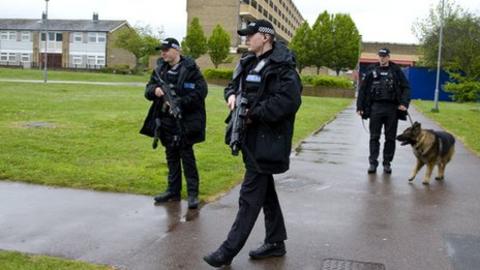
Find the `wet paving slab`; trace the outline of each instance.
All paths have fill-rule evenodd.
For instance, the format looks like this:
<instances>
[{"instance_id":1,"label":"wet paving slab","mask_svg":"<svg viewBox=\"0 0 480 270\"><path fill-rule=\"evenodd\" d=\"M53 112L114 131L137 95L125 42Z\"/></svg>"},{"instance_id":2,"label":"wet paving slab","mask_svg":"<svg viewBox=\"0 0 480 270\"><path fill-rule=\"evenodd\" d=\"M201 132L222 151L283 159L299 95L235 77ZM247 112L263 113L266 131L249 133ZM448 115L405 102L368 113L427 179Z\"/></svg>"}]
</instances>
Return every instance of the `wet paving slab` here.
<instances>
[{"instance_id":1,"label":"wet paving slab","mask_svg":"<svg viewBox=\"0 0 480 270\"><path fill-rule=\"evenodd\" d=\"M257 261L248 260L248 251L260 245L264 238L264 226L262 213L244 248L227 269L328 269L331 265L341 269L367 269L408 270L468 270L478 269L480 226L480 182L478 178L480 171L480 158L471 153L457 140L455 157L447 167L445 182L432 181L429 187L421 184L423 169L410 185L407 179L416 161L409 146L402 147L398 144L391 175L383 174L380 166L377 174L368 175L368 134L351 106L319 132L306 140L291 155L291 168L287 173L275 176L277 191L284 214L289 238L286 257ZM238 206L238 186L217 201L206 205L196 211L188 211L185 202L154 206L151 197L53 188L0 181L0 249L6 249L65 257L114 265L126 269L211 269L201 258L217 248L225 238L233 222ZM411 116L426 128L441 129L412 109ZM408 122L400 121L399 132L408 126Z\"/></svg>"}]
</instances>

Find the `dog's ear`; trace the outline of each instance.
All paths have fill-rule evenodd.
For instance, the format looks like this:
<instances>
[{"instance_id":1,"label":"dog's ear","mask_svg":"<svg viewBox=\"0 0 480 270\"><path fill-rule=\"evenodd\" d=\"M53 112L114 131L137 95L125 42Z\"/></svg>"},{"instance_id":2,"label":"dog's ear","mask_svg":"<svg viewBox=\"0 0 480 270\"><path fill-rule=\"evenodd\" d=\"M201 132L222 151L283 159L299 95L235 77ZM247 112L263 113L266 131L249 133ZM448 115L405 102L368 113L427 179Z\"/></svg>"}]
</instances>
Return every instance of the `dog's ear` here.
<instances>
[{"instance_id":1,"label":"dog's ear","mask_svg":"<svg viewBox=\"0 0 480 270\"><path fill-rule=\"evenodd\" d=\"M421 124L419 122L415 121L412 126L414 128L421 128Z\"/></svg>"}]
</instances>

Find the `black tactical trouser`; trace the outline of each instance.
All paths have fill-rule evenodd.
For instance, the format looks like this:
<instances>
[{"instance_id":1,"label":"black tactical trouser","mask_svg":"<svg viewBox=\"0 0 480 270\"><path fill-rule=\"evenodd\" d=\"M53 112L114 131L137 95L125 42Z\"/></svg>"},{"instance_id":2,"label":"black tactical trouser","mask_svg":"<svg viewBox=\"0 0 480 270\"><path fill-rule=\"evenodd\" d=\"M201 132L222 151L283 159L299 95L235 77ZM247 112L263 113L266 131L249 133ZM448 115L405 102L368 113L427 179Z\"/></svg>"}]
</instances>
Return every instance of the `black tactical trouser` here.
<instances>
[{"instance_id":1,"label":"black tactical trouser","mask_svg":"<svg viewBox=\"0 0 480 270\"><path fill-rule=\"evenodd\" d=\"M186 179L187 185L188 196L198 196L199 184L199 178L193 149L193 145L189 144L183 144L180 146L169 146L165 148L166 157L169 171L168 174L168 191L175 194L180 194L182 185L182 179L181 175L182 167L183 166L184 175Z\"/></svg>"},{"instance_id":2,"label":"black tactical trouser","mask_svg":"<svg viewBox=\"0 0 480 270\"><path fill-rule=\"evenodd\" d=\"M240 191L239 204L239 209L235 220L232 226L227 238L223 243L220 248L228 256L233 257L238 254L241 249L244 245L250 233L253 228L260 211L263 208L265 219L265 227L266 233L265 242L271 243L283 241L287 239L286 230L282 213L276 191L274 182L273 175L269 174L263 174L247 169Z\"/></svg>"},{"instance_id":3,"label":"black tactical trouser","mask_svg":"<svg viewBox=\"0 0 480 270\"><path fill-rule=\"evenodd\" d=\"M385 142L383 152L383 164L389 164L393 160L396 143L396 136L398 124L397 111L398 105L391 103L384 103L374 102L372 105L369 124L370 136L370 143L369 147L370 151L369 162L377 167L380 147L380 139L382 127L384 127Z\"/></svg>"}]
</instances>

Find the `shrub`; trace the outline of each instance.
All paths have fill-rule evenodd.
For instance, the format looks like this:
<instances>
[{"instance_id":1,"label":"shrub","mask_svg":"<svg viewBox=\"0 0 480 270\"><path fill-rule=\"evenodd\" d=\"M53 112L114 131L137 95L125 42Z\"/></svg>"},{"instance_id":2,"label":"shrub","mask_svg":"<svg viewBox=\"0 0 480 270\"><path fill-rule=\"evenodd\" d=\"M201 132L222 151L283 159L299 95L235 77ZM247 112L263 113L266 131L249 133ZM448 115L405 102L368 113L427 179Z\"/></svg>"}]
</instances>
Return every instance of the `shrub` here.
<instances>
[{"instance_id":1,"label":"shrub","mask_svg":"<svg viewBox=\"0 0 480 270\"><path fill-rule=\"evenodd\" d=\"M134 73L127 64L121 64L119 65L115 65L111 67L105 67L100 70L100 71L104 73L123 74L130 74Z\"/></svg>"},{"instance_id":2,"label":"shrub","mask_svg":"<svg viewBox=\"0 0 480 270\"><path fill-rule=\"evenodd\" d=\"M471 82L457 83L446 83L445 88L446 92L449 92L453 94L452 97L454 101L461 102L468 102L472 101L474 102L479 100L480 98L480 82L470 81Z\"/></svg>"},{"instance_id":3,"label":"shrub","mask_svg":"<svg viewBox=\"0 0 480 270\"><path fill-rule=\"evenodd\" d=\"M203 73L206 79L225 79L229 80L232 79L233 74L233 70L231 69L205 69Z\"/></svg>"},{"instance_id":4,"label":"shrub","mask_svg":"<svg viewBox=\"0 0 480 270\"><path fill-rule=\"evenodd\" d=\"M353 85L352 81L342 77L327 76L309 75L302 75L301 77L303 85L322 86L336 88L353 89Z\"/></svg>"}]
</instances>

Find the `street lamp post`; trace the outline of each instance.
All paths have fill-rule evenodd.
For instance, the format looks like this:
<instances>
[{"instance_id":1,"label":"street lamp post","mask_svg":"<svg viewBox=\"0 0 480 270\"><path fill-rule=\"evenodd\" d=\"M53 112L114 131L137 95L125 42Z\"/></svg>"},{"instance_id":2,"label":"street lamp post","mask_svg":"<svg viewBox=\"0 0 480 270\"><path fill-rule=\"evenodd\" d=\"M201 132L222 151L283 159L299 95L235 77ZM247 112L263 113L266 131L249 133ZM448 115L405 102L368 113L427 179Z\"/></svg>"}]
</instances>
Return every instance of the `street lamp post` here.
<instances>
[{"instance_id":1,"label":"street lamp post","mask_svg":"<svg viewBox=\"0 0 480 270\"><path fill-rule=\"evenodd\" d=\"M47 81L47 66L48 56L47 58L48 52L48 1L50 0L45 0L46 4L45 23L45 32L44 57L44 83L48 82Z\"/></svg>"},{"instance_id":2,"label":"street lamp post","mask_svg":"<svg viewBox=\"0 0 480 270\"><path fill-rule=\"evenodd\" d=\"M430 111L435 112L439 112L438 102L439 96L439 82L440 78L441 58L442 46L443 38L443 34L444 14L444 0L442 0L441 3L440 27L439 40L438 56L437 63L436 85L435 89L434 98L434 108Z\"/></svg>"}]
</instances>

